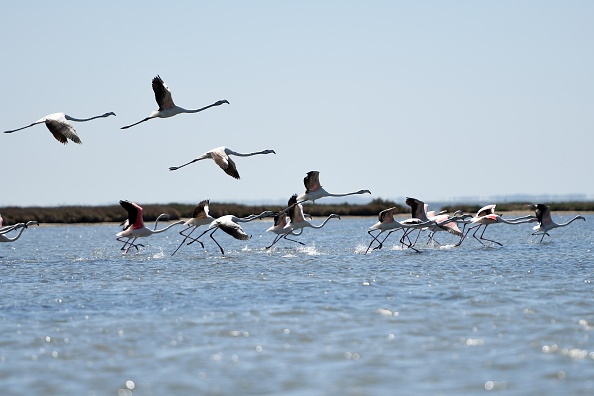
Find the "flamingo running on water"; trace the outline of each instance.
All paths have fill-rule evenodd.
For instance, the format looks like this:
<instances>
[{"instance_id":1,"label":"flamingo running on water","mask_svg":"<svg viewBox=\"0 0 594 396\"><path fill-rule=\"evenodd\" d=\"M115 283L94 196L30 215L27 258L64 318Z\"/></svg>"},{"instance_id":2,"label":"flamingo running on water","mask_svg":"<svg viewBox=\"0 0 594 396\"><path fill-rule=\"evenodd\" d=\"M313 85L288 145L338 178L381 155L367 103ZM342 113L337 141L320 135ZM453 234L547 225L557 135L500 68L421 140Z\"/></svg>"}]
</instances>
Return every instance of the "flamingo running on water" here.
<instances>
[{"instance_id":1,"label":"flamingo running on water","mask_svg":"<svg viewBox=\"0 0 594 396\"><path fill-rule=\"evenodd\" d=\"M209 236L217 245L223 255L225 254L223 249L219 243L214 239L213 234L219 229L239 240L248 240L251 236L246 233L238 223L244 222L248 222L266 217L273 216L275 212L265 211L258 215L253 214L243 218L240 218L233 215L225 215L216 219L210 223L209 228L192 241L187 244L189 245L196 241L208 232L212 230Z\"/></svg>"},{"instance_id":2,"label":"flamingo running on water","mask_svg":"<svg viewBox=\"0 0 594 396\"><path fill-rule=\"evenodd\" d=\"M532 235L537 235L542 233L542 237L540 241L542 243L545 235L549 235L547 231L560 227L564 227L570 224L574 221L580 219L585 221L584 217L579 215L564 223L556 223L552 220L550 208L548 205L542 204L534 204L529 207L535 211L536 216L538 220L539 224L533 228L534 232L533 231Z\"/></svg>"},{"instance_id":3,"label":"flamingo running on water","mask_svg":"<svg viewBox=\"0 0 594 396\"><path fill-rule=\"evenodd\" d=\"M337 214L330 214L321 224L317 225L313 225L307 220L305 218L302 205L298 201L297 195L295 193L289 200L287 209L290 220L283 228L283 231L288 232L293 232L293 231L305 228L310 228L319 229L325 226L328 221L333 218L338 218L340 221L340 216Z\"/></svg>"},{"instance_id":4,"label":"flamingo running on water","mask_svg":"<svg viewBox=\"0 0 594 396\"><path fill-rule=\"evenodd\" d=\"M476 224L475 226L468 229L462 240L466 237L471 230L476 229L472 236L484 246L486 245L482 241L484 240L503 246L502 244L496 241L485 238L483 236L486 229L490 224L502 223L515 225L532 222L536 221L536 217L532 215L524 216L512 219L505 219L495 213L496 204L489 204L480 209L474 217L470 219L470 224ZM479 230L484 226L483 231L478 239L476 235Z\"/></svg>"},{"instance_id":5,"label":"flamingo running on water","mask_svg":"<svg viewBox=\"0 0 594 396\"><path fill-rule=\"evenodd\" d=\"M183 219L178 221L158 230L156 228L160 219L170 217L166 214L162 214L158 216L152 230L148 228L144 225L143 214L143 208L135 203L125 200L120 200L120 204L128 213L128 219L123 223L124 227L123 231L116 234L117 240L124 243L121 249L127 253L132 246L138 250L138 246L143 246L145 245L133 243L140 237L148 237L154 234L161 233L176 225L184 223Z\"/></svg>"},{"instance_id":6,"label":"flamingo running on water","mask_svg":"<svg viewBox=\"0 0 594 396\"><path fill-rule=\"evenodd\" d=\"M364 194L371 194L370 190L361 190L354 192L340 194L327 192L321 185L319 179L320 171L309 171L304 179L304 184L306 189L305 193L298 196L296 202L301 203L308 201L316 202L314 201L323 197L341 197L353 195Z\"/></svg>"},{"instance_id":7,"label":"flamingo running on water","mask_svg":"<svg viewBox=\"0 0 594 396\"><path fill-rule=\"evenodd\" d=\"M54 113L46 116L27 126L12 130L4 131L4 133L12 133L39 124L44 123L56 140L63 144L67 144L69 139L75 143L80 144L82 143L73 126L69 121L83 122L92 120L98 118L102 118L116 115L112 111L104 114L84 119L78 119L62 113Z\"/></svg>"},{"instance_id":8,"label":"flamingo running on water","mask_svg":"<svg viewBox=\"0 0 594 396\"><path fill-rule=\"evenodd\" d=\"M394 212L400 208L394 207L381 211L378 216L378 222L370 227L370 230L367 231L369 235L373 238L364 254L367 254L373 243L375 241L379 243L374 249L381 249L385 241L392 232L402 229L421 229L435 223L429 220L425 221L415 218L407 219L401 222L394 219ZM382 241L377 240L378 236L386 231L390 231L384 238ZM407 231L399 241L404 245L404 238L409 236ZM418 250L413 247L414 244L409 243L408 247L418 252ZM375 235L371 232L378 230L381 231Z\"/></svg>"},{"instance_id":9,"label":"flamingo running on water","mask_svg":"<svg viewBox=\"0 0 594 396\"><path fill-rule=\"evenodd\" d=\"M120 128L122 129L126 129L152 119L155 118L166 118L174 116L181 113L197 113L212 107L221 105L225 103L229 104L228 100L220 100L210 105L194 110L188 110L175 105L172 99L171 91L158 74L152 81L152 86L155 96L156 101L159 107L158 111L153 111L151 115L138 122Z\"/></svg>"},{"instance_id":10,"label":"flamingo running on water","mask_svg":"<svg viewBox=\"0 0 594 396\"><path fill-rule=\"evenodd\" d=\"M169 168L170 171L174 171L185 166L204 159L211 159L226 173L230 176L236 179L240 179L240 176L238 172L234 161L229 156L231 155L245 157L263 154L276 154L274 150L269 149L261 151L249 153L242 153L236 152L224 146L223 146L212 149L189 162L179 166Z\"/></svg>"},{"instance_id":11,"label":"flamingo running on water","mask_svg":"<svg viewBox=\"0 0 594 396\"><path fill-rule=\"evenodd\" d=\"M172 254L172 257L188 239L190 239L194 242L198 242L204 249L204 244L197 239L191 237L191 234L199 227L203 225L208 225L212 223L215 219L209 213L209 200L203 200L197 205L193 211L192 218L182 224L188 226L178 233L185 237L178 247ZM193 229L187 234L183 233L190 229Z\"/></svg>"},{"instance_id":12,"label":"flamingo running on water","mask_svg":"<svg viewBox=\"0 0 594 396\"><path fill-rule=\"evenodd\" d=\"M303 228L299 229L298 233L294 233L293 230L285 228L290 220L286 210L284 210L279 212L274 215L274 225L267 229L266 232L271 232L277 234L271 245L265 247L265 249L270 249L274 245L281 239L285 239L291 241L304 245L303 242L288 238L289 235L297 236L302 234Z\"/></svg>"},{"instance_id":13,"label":"flamingo running on water","mask_svg":"<svg viewBox=\"0 0 594 396\"><path fill-rule=\"evenodd\" d=\"M431 211L427 213L429 220L435 221L435 224L429 227L430 233L428 243L435 242L439 245L439 243L434 237L435 232L445 231L460 238L458 242L453 246L459 246L463 240L464 232L464 227L462 231L458 228L457 222L462 222L466 228L468 218L472 218L473 216L469 214L465 214L461 211L457 210L452 217L445 213L436 214Z\"/></svg>"}]
</instances>

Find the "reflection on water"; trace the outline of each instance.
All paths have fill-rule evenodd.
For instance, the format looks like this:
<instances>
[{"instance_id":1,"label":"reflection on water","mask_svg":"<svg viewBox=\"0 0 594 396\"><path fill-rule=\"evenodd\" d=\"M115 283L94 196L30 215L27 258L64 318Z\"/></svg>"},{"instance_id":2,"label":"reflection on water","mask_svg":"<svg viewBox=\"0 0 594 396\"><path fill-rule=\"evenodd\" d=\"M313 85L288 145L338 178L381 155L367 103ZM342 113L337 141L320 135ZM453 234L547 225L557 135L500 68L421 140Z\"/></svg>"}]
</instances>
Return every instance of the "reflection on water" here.
<instances>
[{"instance_id":1,"label":"reflection on water","mask_svg":"<svg viewBox=\"0 0 594 396\"><path fill-rule=\"evenodd\" d=\"M267 220L244 225L252 240L237 241L221 233L218 239L228 255L221 256L217 246L205 237L205 249L190 244L171 256L181 240L175 229L143 240L145 247L123 256L115 239L116 225L28 228L18 242L0 244L0 332L0 380L4 394L143 394L293 394L298 395L445 394L476 394L488 391L504 391L519 394L594 394L594 309L594 266L592 236L594 217L586 215L587 221L554 231L541 245L530 233L532 226L490 225L486 234L505 245L484 247L470 238L457 248L449 235L439 235L440 246L425 246L426 235L419 237L420 254L401 247L395 233L381 249L364 254L371 239L366 231L376 219L344 219L321 230L306 230L299 238L306 246L283 240L270 250L262 249L274 239Z\"/></svg>"}]
</instances>

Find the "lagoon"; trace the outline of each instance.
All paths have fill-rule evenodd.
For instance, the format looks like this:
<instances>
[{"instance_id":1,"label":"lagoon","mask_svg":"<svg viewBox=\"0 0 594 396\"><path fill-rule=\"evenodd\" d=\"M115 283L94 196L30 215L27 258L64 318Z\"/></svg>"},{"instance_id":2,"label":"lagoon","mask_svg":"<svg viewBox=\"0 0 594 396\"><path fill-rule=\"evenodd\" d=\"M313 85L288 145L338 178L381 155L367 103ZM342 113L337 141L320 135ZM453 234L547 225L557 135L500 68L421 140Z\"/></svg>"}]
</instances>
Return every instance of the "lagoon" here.
<instances>
[{"instance_id":1,"label":"lagoon","mask_svg":"<svg viewBox=\"0 0 594 396\"><path fill-rule=\"evenodd\" d=\"M181 240L176 228L143 240L144 247L123 255L115 236L119 229L116 225L41 226L28 228L17 242L0 244L0 381L4 394L160 395L171 394L234 395L295 395L482 394L492 392L521 395L594 394L594 264L593 243L594 215L585 215L587 221L552 231L550 238L530 237L532 224L509 226L502 224L490 226L485 234L505 245L484 247L470 238L454 249L455 237L438 235L441 246L424 246L425 234L420 237L421 254L400 247L395 236L383 249L363 254L370 240L366 232L376 218L347 218L330 222L321 230L306 230L299 238L306 246L284 241L269 251L263 249L275 236L266 232L270 219L243 224L251 239L238 242L220 231L215 235L226 251L225 257L207 236L204 250L192 244L171 255Z\"/></svg>"}]
</instances>

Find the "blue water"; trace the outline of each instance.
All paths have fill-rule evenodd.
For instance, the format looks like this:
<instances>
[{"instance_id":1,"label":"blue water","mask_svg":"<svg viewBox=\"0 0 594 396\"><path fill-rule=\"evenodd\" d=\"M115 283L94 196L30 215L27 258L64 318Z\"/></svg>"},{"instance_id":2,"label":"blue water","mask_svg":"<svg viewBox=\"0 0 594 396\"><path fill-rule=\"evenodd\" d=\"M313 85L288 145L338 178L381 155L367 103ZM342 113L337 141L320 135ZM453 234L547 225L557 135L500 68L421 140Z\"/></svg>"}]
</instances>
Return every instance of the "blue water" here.
<instances>
[{"instance_id":1,"label":"blue water","mask_svg":"<svg viewBox=\"0 0 594 396\"><path fill-rule=\"evenodd\" d=\"M253 239L239 242L219 231L215 235L227 253L223 257L210 239L205 237L205 250L192 244L171 255L181 240L176 228L143 240L145 247L124 256L115 240L116 225L45 226L28 228L17 242L0 244L0 383L3 395L394 395L448 395L496 393L527 395L594 395L594 215L586 219L553 231L543 244L529 234L533 225L491 225L485 235L505 245L484 247L471 238L455 249L455 238L442 232L437 238L443 246L424 246L426 235L420 237L421 254L400 248L396 236L380 250L363 255L370 239L366 232L375 218L331 220L322 230L306 230L299 238L305 246L283 240L271 251L262 250L275 236L265 232L271 221L257 221L243 225Z\"/></svg>"}]
</instances>

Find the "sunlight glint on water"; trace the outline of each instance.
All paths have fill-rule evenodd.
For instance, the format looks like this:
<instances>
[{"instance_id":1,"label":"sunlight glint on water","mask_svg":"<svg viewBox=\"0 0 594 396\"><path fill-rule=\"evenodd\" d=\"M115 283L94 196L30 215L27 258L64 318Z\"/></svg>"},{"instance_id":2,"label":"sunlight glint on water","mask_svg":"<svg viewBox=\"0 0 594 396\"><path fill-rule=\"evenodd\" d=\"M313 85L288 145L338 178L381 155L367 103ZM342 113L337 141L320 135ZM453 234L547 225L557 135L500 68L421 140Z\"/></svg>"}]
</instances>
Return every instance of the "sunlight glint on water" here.
<instances>
[{"instance_id":1,"label":"sunlight glint on water","mask_svg":"<svg viewBox=\"0 0 594 396\"><path fill-rule=\"evenodd\" d=\"M123 255L115 238L117 226L44 226L27 230L18 242L0 244L1 293L0 298L0 381L4 394L144 394L253 394L336 395L407 394L476 394L493 391L521 394L594 394L594 260L592 252L593 215L586 220L552 232L541 245L530 233L531 226L491 225L485 233L505 246L482 246L471 238L456 248L453 235L439 235L440 245L425 247L426 236L419 237L420 254L400 246L396 232L381 249L365 254L370 238L366 231L375 219L344 219L319 230L306 230L299 238L306 246L283 240L269 250L262 249L275 238L265 231L271 222L259 221L244 225L252 240L238 242L221 233L217 239L226 251L223 257L214 242L205 237L205 250L195 244L183 247L171 257L181 240L175 229L143 240L144 247Z\"/></svg>"}]
</instances>

